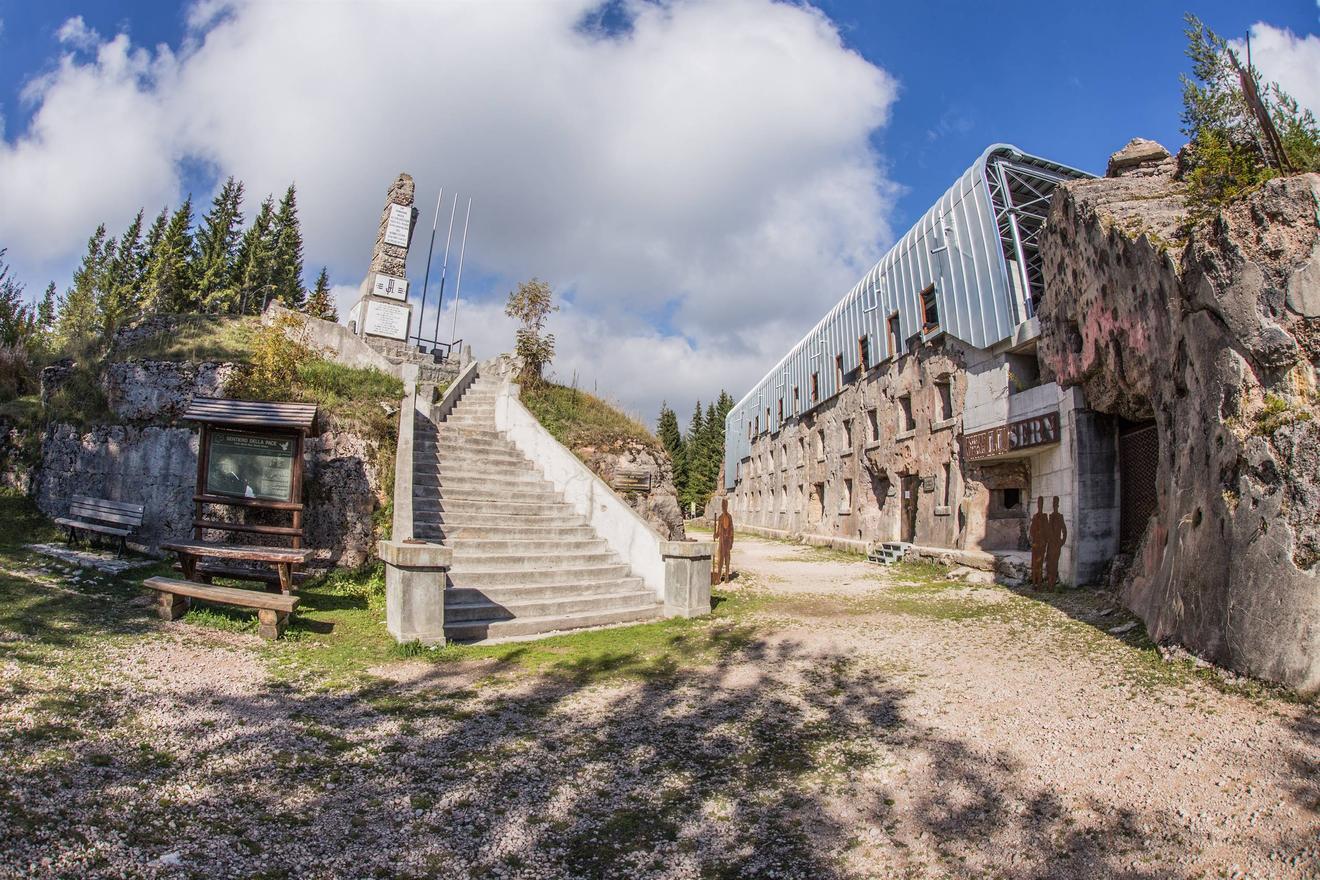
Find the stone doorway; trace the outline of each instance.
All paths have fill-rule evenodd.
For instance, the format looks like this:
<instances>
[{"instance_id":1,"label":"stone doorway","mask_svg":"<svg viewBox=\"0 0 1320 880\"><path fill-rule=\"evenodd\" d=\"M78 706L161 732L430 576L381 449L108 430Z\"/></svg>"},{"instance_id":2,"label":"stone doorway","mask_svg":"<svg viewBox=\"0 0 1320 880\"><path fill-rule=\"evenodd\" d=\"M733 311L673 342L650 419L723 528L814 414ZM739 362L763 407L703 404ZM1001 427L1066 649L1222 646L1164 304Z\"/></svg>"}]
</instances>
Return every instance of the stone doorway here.
<instances>
[{"instance_id":1,"label":"stone doorway","mask_svg":"<svg viewBox=\"0 0 1320 880\"><path fill-rule=\"evenodd\" d=\"M915 475L903 475L901 479L901 505L900 528L900 541L910 543L915 542L918 506L918 500L921 483L920 477Z\"/></svg>"}]
</instances>

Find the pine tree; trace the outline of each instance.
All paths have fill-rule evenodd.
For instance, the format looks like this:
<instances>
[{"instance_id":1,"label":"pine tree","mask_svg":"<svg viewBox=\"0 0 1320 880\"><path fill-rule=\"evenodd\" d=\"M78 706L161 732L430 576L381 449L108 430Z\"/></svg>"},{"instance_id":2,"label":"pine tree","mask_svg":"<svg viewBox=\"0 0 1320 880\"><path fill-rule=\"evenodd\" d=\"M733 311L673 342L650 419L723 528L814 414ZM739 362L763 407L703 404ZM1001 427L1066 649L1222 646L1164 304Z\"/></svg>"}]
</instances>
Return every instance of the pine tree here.
<instances>
[{"instance_id":1,"label":"pine tree","mask_svg":"<svg viewBox=\"0 0 1320 880\"><path fill-rule=\"evenodd\" d=\"M705 434L705 423L701 403L697 400L685 439L686 462L685 473L685 493L679 497L685 507L692 503L700 503L702 445Z\"/></svg>"},{"instance_id":2,"label":"pine tree","mask_svg":"<svg viewBox=\"0 0 1320 880\"><path fill-rule=\"evenodd\" d=\"M25 347L31 342L35 327L35 317L33 311L22 299L24 285L10 275L10 268L4 260L6 249L0 248L0 346L11 348ZM18 388L8 389L17 394Z\"/></svg>"},{"instance_id":3,"label":"pine tree","mask_svg":"<svg viewBox=\"0 0 1320 880\"><path fill-rule=\"evenodd\" d=\"M60 304L57 336L64 347L77 346L92 338L98 326L97 290L104 273L107 260L105 226L101 223L88 241L87 251L79 268L73 275L73 284L65 294Z\"/></svg>"},{"instance_id":4,"label":"pine tree","mask_svg":"<svg viewBox=\"0 0 1320 880\"><path fill-rule=\"evenodd\" d=\"M243 235L235 262L234 288L240 293L239 313L244 314L262 310L272 288L271 283L274 244L273 233L275 218L273 197L268 195L262 203L253 224Z\"/></svg>"},{"instance_id":5,"label":"pine tree","mask_svg":"<svg viewBox=\"0 0 1320 880\"><path fill-rule=\"evenodd\" d=\"M192 222L192 204L190 195L169 220L155 249L155 253L149 265L144 299L146 310L157 313L182 311L195 306L193 285L190 271L194 261L194 243L191 230Z\"/></svg>"},{"instance_id":6,"label":"pine tree","mask_svg":"<svg viewBox=\"0 0 1320 880\"><path fill-rule=\"evenodd\" d=\"M139 304L140 290L138 286L139 268L143 261L144 247L141 238L142 222L145 213L140 209L133 221L114 247L114 239L107 243L106 251L107 257L104 280L99 287L97 307L100 325L103 333L110 335L128 317L135 312Z\"/></svg>"},{"instance_id":7,"label":"pine tree","mask_svg":"<svg viewBox=\"0 0 1320 880\"><path fill-rule=\"evenodd\" d=\"M332 299L327 269L323 266L317 278L315 285L306 302L305 313L311 317L332 321L338 321L337 311Z\"/></svg>"},{"instance_id":8,"label":"pine tree","mask_svg":"<svg viewBox=\"0 0 1320 880\"><path fill-rule=\"evenodd\" d=\"M57 318L57 290L55 282L51 280L48 285L37 309L37 322L39 330L48 334L55 329Z\"/></svg>"},{"instance_id":9,"label":"pine tree","mask_svg":"<svg viewBox=\"0 0 1320 880\"><path fill-rule=\"evenodd\" d=\"M676 413L663 401L657 423L657 433L671 460L675 488L679 498L683 497L687 484L686 461L686 447L678 423Z\"/></svg>"},{"instance_id":10,"label":"pine tree","mask_svg":"<svg viewBox=\"0 0 1320 880\"><path fill-rule=\"evenodd\" d=\"M271 280L275 296L279 297L286 306L292 309L303 309L307 291L302 286L303 263L303 243L297 212L295 187L291 183L279 205L273 228L274 246Z\"/></svg>"},{"instance_id":11,"label":"pine tree","mask_svg":"<svg viewBox=\"0 0 1320 880\"><path fill-rule=\"evenodd\" d=\"M169 219L168 207L163 207L160 213L153 222L144 239L142 248L138 255L136 286L140 303L145 297L145 292L150 265L155 259Z\"/></svg>"},{"instance_id":12,"label":"pine tree","mask_svg":"<svg viewBox=\"0 0 1320 880\"><path fill-rule=\"evenodd\" d=\"M196 236L196 263L193 269L197 298L203 309L210 312L229 311L237 294L233 284L236 251L242 231L242 216L241 209L245 186L230 175L213 200L211 208L203 218Z\"/></svg>"}]
</instances>

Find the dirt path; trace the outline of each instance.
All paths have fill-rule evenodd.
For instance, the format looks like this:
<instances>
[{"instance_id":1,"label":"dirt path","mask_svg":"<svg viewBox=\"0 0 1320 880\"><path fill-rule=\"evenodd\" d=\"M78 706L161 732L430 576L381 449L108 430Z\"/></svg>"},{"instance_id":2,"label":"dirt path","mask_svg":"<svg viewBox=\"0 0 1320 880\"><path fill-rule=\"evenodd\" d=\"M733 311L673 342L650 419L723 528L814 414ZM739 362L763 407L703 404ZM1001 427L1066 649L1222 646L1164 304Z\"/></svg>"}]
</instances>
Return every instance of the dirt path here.
<instances>
[{"instance_id":1,"label":"dirt path","mask_svg":"<svg viewBox=\"0 0 1320 880\"><path fill-rule=\"evenodd\" d=\"M733 562L745 589L761 589L797 600L771 605L784 624L773 640L811 655L848 658L854 668L886 668L890 684L903 690L902 711L922 727L921 743L877 780L890 791L897 816L887 838L934 836L933 853L948 850L957 863L995 873L1040 857L1042 843L1063 854L1080 839L1091 839L1092 859L1074 863L1079 876L1093 872L1148 876L1320 877L1320 725L1315 706L1296 704L1248 687L1242 695L1163 662L1108 633L1127 618L1099 593L1076 593L1055 599L998 587L918 586L920 580L832 552L751 538L739 538ZM844 807L861 830L874 832L859 801ZM883 841L857 867L889 861ZM923 593L932 601L910 604L907 599Z\"/></svg>"},{"instance_id":2,"label":"dirt path","mask_svg":"<svg viewBox=\"0 0 1320 880\"><path fill-rule=\"evenodd\" d=\"M954 585L932 566L881 569L836 553L740 538L734 561L738 574L712 617L508 646L497 655L400 659L375 667L368 683L345 690L276 674L294 643L266 644L249 635L139 618L110 632L100 630L104 599L68 614L77 583L56 584L0 642L0 877L244 877L739 878L1219 878L1312 878L1320 876L1320 728L1315 709L1248 686L1219 684L1142 646L1139 627L1109 635L1129 621L1099 594L1076 592L1048 603L995 586ZM537 649L554 667L527 665Z\"/></svg>"}]
</instances>

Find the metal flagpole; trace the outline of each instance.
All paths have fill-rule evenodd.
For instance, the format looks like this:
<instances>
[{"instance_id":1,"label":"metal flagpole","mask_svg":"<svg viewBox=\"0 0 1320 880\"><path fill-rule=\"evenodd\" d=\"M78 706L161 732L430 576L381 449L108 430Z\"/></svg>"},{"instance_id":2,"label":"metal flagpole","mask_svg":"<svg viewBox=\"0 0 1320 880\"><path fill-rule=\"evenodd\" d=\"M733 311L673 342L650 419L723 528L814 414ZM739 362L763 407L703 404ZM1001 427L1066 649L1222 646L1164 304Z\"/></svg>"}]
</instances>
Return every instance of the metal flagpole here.
<instances>
[{"instance_id":1,"label":"metal flagpole","mask_svg":"<svg viewBox=\"0 0 1320 880\"><path fill-rule=\"evenodd\" d=\"M468 198L462 241L460 252L460 259L456 283L454 312L451 330L451 346L456 339L456 327L461 288L461 280L468 226L470 218L471 198Z\"/></svg>"},{"instance_id":2,"label":"metal flagpole","mask_svg":"<svg viewBox=\"0 0 1320 880\"><path fill-rule=\"evenodd\" d=\"M457 201L457 196L455 192L453 204L451 208L451 217L446 241L445 254L442 266L441 276L432 342L438 345L439 327L443 298L444 287L447 271L447 262L449 253Z\"/></svg>"},{"instance_id":3,"label":"metal flagpole","mask_svg":"<svg viewBox=\"0 0 1320 880\"><path fill-rule=\"evenodd\" d=\"M428 256L424 278L423 293L419 311L418 332L416 336L419 346L422 340L420 334L425 309L429 279L429 273L431 265L439 212L443 195L443 186L437 198L437 202L431 237L428 249Z\"/></svg>"}]
</instances>

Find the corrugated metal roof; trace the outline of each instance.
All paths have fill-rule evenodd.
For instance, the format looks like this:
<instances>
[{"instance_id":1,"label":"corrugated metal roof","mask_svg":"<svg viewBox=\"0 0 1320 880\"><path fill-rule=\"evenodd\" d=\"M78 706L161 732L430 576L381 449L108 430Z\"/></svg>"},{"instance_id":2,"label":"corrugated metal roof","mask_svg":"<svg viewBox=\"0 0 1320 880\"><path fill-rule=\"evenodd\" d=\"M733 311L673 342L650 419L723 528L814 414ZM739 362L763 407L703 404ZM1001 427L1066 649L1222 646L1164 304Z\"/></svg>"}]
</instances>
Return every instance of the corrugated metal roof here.
<instances>
[{"instance_id":1,"label":"corrugated metal roof","mask_svg":"<svg viewBox=\"0 0 1320 880\"><path fill-rule=\"evenodd\" d=\"M185 420L216 424L224 424L301 430L306 433L311 431L317 412L317 404L303 403L269 402L206 398L194 398L181 418Z\"/></svg>"},{"instance_id":2,"label":"corrugated metal roof","mask_svg":"<svg viewBox=\"0 0 1320 880\"><path fill-rule=\"evenodd\" d=\"M999 163L1018 165L1049 177L1076 178L1089 176L1083 172L1023 153L1012 145L998 144L988 147L978 159L822 320L733 407L726 420L726 486L733 487L738 462L750 454L749 424L761 432L779 430L779 404L781 400L785 420L806 412L842 391L848 374L858 367L861 337L867 338L871 366L900 352L893 351L887 328L890 316L897 316L901 344L923 333L924 313L919 300L923 291L933 288L939 319L938 330L978 348L988 348L1007 338L1030 317L1021 284L1012 281L999 221L1006 213L992 194L988 173L995 173ZM820 389L816 401L810 398L811 377L815 375ZM798 388L799 407L794 410L793 389Z\"/></svg>"}]
</instances>

